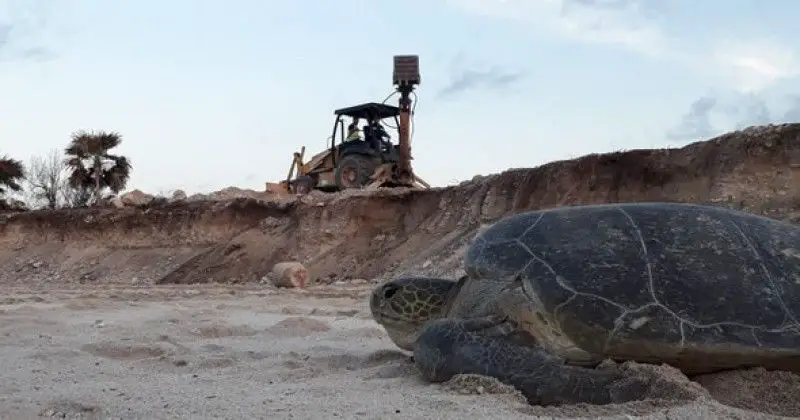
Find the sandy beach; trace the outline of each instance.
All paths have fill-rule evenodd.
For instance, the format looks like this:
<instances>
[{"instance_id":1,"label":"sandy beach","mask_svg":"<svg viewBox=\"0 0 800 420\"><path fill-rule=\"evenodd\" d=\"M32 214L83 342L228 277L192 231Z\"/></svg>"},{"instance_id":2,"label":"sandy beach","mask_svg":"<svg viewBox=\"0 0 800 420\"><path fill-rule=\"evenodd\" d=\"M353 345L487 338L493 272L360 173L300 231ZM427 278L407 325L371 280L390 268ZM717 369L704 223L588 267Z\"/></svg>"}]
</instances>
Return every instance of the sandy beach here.
<instances>
[{"instance_id":1,"label":"sandy beach","mask_svg":"<svg viewBox=\"0 0 800 420\"><path fill-rule=\"evenodd\" d=\"M50 291L8 290L0 300L0 342L4 355L0 363L5 378L0 385L0 417L4 419L53 418L173 419L178 418L209 419L275 418L288 419L362 419L565 418L651 419L778 418L765 413L799 416L800 380L795 376L768 392L770 399L760 398L753 390L768 387L787 375L763 372L738 372L723 380L707 380L724 399L758 411L747 411L728 406L700 394L695 401L648 400L619 405L599 406L530 407L513 389L483 377L460 377L443 384L426 384L419 378L408 354L398 350L369 315L366 298L372 284L361 283L356 285L334 284L305 291L255 287L111 287L96 289L76 288Z\"/></svg>"}]
</instances>

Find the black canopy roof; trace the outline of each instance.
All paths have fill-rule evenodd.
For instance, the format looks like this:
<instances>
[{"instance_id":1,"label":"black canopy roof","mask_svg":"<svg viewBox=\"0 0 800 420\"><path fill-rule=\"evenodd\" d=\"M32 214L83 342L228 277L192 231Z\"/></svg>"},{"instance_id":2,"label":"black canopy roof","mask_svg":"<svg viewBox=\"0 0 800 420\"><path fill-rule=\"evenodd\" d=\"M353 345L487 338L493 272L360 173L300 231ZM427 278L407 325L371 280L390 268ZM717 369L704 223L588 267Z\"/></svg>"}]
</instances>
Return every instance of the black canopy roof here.
<instances>
[{"instance_id":1,"label":"black canopy roof","mask_svg":"<svg viewBox=\"0 0 800 420\"><path fill-rule=\"evenodd\" d=\"M366 119L373 117L381 119L398 116L400 112L399 108L395 106L372 102L335 110L335 115L341 115L348 116L353 118Z\"/></svg>"}]
</instances>

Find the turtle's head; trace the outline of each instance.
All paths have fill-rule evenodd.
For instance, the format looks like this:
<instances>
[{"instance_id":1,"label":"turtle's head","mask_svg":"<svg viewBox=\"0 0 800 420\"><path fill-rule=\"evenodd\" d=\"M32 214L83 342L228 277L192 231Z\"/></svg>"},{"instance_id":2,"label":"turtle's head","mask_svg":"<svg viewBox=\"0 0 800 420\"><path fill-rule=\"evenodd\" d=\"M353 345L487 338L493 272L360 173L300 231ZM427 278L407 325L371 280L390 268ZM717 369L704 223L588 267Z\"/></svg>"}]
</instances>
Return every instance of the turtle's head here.
<instances>
[{"instance_id":1,"label":"turtle's head","mask_svg":"<svg viewBox=\"0 0 800 420\"><path fill-rule=\"evenodd\" d=\"M426 322L443 317L456 295L464 279L457 281L435 278L410 277L393 280L376 287L373 291L370 298L370 307L373 318L385 328L392 341L399 347L405 350L413 351L413 345L422 328Z\"/></svg>"}]
</instances>

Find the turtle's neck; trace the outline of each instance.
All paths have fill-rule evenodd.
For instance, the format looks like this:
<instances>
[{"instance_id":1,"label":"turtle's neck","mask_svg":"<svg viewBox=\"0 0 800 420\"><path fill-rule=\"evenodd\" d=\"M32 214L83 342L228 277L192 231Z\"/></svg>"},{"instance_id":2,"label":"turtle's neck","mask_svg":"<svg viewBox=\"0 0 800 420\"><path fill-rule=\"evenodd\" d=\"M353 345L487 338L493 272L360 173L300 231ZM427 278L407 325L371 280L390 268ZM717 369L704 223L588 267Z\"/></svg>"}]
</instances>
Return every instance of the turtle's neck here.
<instances>
[{"instance_id":1,"label":"turtle's neck","mask_svg":"<svg viewBox=\"0 0 800 420\"><path fill-rule=\"evenodd\" d=\"M459 298L459 295L465 284L468 280L468 276L464 275L454 282L452 287L447 294L445 300L445 304L441 313L443 319L444 318L449 317L451 310L456 302Z\"/></svg>"},{"instance_id":2,"label":"turtle's neck","mask_svg":"<svg viewBox=\"0 0 800 420\"><path fill-rule=\"evenodd\" d=\"M489 315L491 310L488 304L491 300L495 298L503 287L503 283L472 278L466 275L455 282L452 288L448 293L446 303L442 312L442 317L473 317Z\"/></svg>"}]
</instances>

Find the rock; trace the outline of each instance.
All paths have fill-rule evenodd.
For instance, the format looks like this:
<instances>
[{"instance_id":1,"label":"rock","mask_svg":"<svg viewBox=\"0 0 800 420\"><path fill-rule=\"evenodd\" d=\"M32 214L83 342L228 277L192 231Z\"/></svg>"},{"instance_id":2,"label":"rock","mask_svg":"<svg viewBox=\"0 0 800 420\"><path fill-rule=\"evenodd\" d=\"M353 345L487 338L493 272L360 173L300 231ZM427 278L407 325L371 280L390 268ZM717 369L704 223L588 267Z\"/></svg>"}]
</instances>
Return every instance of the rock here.
<instances>
[{"instance_id":1,"label":"rock","mask_svg":"<svg viewBox=\"0 0 800 420\"><path fill-rule=\"evenodd\" d=\"M269 275L269 278L274 285L278 287L297 288L303 289L305 288L309 278L309 273L305 266L298 262L283 262L275 264Z\"/></svg>"},{"instance_id":2,"label":"rock","mask_svg":"<svg viewBox=\"0 0 800 420\"><path fill-rule=\"evenodd\" d=\"M125 205L121 198L119 197L115 197L111 199L111 203L114 207L119 208L123 208Z\"/></svg>"},{"instance_id":3,"label":"rock","mask_svg":"<svg viewBox=\"0 0 800 420\"><path fill-rule=\"evenodd\" d=\"M149 204L154 198L154 197L137 189L124 194L121 197L122 202L126 205L133 206L141 206Z\"/></svg>"}]
</instances>

